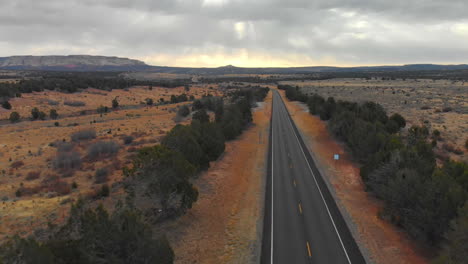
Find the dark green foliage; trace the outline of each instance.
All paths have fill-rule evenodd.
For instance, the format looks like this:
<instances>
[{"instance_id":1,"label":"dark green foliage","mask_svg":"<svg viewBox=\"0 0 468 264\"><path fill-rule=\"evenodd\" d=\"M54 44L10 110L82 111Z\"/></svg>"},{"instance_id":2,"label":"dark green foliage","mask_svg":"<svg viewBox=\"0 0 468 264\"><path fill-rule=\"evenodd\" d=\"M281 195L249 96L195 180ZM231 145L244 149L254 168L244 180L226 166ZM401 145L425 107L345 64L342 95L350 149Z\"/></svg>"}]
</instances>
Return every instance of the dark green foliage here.
<instances>
[{"instance_id":1,"label":"dark green foliage","mask_svg":"<svg viewBox=\"0 0 468 264\"><path fill-rule=\"evenodd\" d=\"M333 97L329 97L321 106L321 107L319 111L320 119L323 120L329 120L332 116L334 112L336 107L336 103Z\"/></svg>"},{"instance_id":2,"label":"dark green foliage","mask_svg":"<svg viewBox=\"0 0 468 264\"><path fill-rule=\"evenodd\" d=\"M190 114L190 110L188 106L186 105L182 106L178 109L177 115L178 114L180 116L185 117L189 115Z\"/></svg>"},{"instance_id":3,"label":"dark green foliage","mask_svg":"<svg viewBox=\"0 0 468 264\"><path fill-rule=\"evenodd\" d=\"M3 108L10 110L12 107L8 100L7 100L3 102L2 105Z\"/></svg>"},{"instance_id":4,"label":"dark green foliage","mask_svg":"<svg viewBox=\"0 0 468 264\"><path fill-rule=\"evenodd\" d=\"M316 94L314 94L308 98L307 103L309 110L310 113L314 115L317 115L325 102L324 98Z\"/></svg>"},{"instance_id":5,"label":"dark green foliage","mask_svg":"<svg viewBox=\"0 0 468 264\"><path fill-rule=\"evenodd\" d=\"M112 108L116 109L117 107L118 109L119 103L117 99L118 98L114 98L112 101Z\"/></svg>"},{"instance_id":6,"label":"dark green foliage","mask_svg":"<svg viewBox=\"0 0 468 264\"><path fill-rule=\"evenodd\" d=\"M391 119L385 124L385 128L388 133L392 134L397 133L400 129L400 128L399 124L395 121Z\"/></svg>"},{"instance_id":7,"label":"dark green foliage","mask_svg":"<svg viewBox=\"0 0 468 264\"><path fill-rule=\"evenodd\" d=\"M102 183L107 182L108 179L107 178L109 174L109 172L108 168L100 168L96 170L95 175L95 183L99 183L98 184Z\"/></svg>"},{"instance_id":8,"label":"dark green foliage","mask_svg":"<svg viewBox=\"0 0 468 264\"><path fill-rule=\"evenodd\" d=\"M55 109L51 109L49 115L51 119L56 119L58 118L58 114L56 110Z\"/></svg>"},{"instance_id":9,"label":"dark green foliage","mask_svg":"<svg viewBox=\"0 0 468 264\"><path fill-rule=\"evenodd\" d=\"M43 120L47 119L46 118L46 114L42 111L39 111L38 115L38 119Z\"/></svg>"},{"instance_id":10,"label":"dark green foliage","mask_svg":"<svg viewBox=\"0 0 468 264\"><path fill-rule=\"evenodd\" d=\"M388 121L388 117L383 107L379 104L372 102L365 102L365 103L359 106L358 113L358 117L366 121L375 123L376 122L381 122L379 123L384 124Z\"/></svg>"},{"instance_id":11,"label":"dark green foliage","mask_svg":"<svg viewBox=\"0 0 468 264\"><path fill-rule=\"evenodd\" d=\"M192 105L193 109L194 110L198 110L204 107L201 101L201 100L198 99L194 101Z\"/></svg>"},{"instance_id":12,"label":"dark green foliage","mask_svg":"<svg viewBox=\"0 0 468 264\"><path fill-rule=\"evenodd\" d=\"M174 151L181 153L185 158L188 161L195 166L200 169L204 169L208 168L209 164L208 165L209 160L198 142L192 126L176 125L162 140L161 144Z\"/></svg>"},{"instance_id":13,"label":"dark green foliage","mask_svg":"<svg viewBox=\"0 0 468 264\"><path fill-rule=\"evenodd\" d=\"M126 135L128 136L124 136L123 141L125 145L128 145L132 143L134 139L134 137L130 136Z\"/></svg>"},{"instance_id":14,"label":"dark green foliage","mask_svg":"<svg viewBox=\"0 0 468 264\"><path fill-rule=\"evenodd\" d=\"M70 216L67 223L52 234L50 239L41 243L35 241L31 239L21 239L16 237L1 247L0 254L0 259L7 263L36 263L53 264L68 263L72 264L113 263L123 264L128 263L142 264L147 263L161 263L166 264L173 263L174 254L166 238L160 235L153 237L153 233L150 227L144 224L142 216L136 211L126 208L118 208L111 216L101 205L95 209L86 209L81 201L72 206Z\"/></svg>"},{"instance_id":15,"label":"dark green foliage","mask_svg":"<svg viewBox=\"0 0 468 264\"><path fill-rule=\"evenodd\" d=\"M58 72L50 71L48 72L38 72L34 78L24 79L16 83L10 82L0 83L0 97L5 97L9 98L17 96L21 93L30 93L34 91L38 92L46 90L54 90L71 93L76 92L81 89L85 89L90 87L102 90L119 89L129 88L136 85L149 86L147 85L171 88L179 87L191 82L191 79L163 80L137 80L120 77L118 72Z\"/></svg>"},{"instance_id":16,"label":"dark green foliage","mask_svg":"<svg viewBox=\"0 0 468 264\"><path fill-rule=\"evenodd\" d=\"M54 256L52 252L48 247L43 245L39 243L33 239L26 239L15 236L9 241L0 247L0 263L18 263L33 264L37 263L44 264L49 264L56 263L54 260Z\"/></svg>"},{"instance_id":17,"label":"dark green foliage","mask_svg":"<svg viewBox=\"0 0 468 264\"><path fill-rule=\"evenodd\" d=\"M129 171L129 175L135 179L135 184L144 185L144 195L159 202L164 209L171 209L183 212L192 207L192 204L198 199L198 190L190 183L189 179L195 175L195 168L191 163L187 161L181 153L169 149L162 145L157 145L153 147L147 147L140 149L137 156L133 162L133 168Z\"/></svg>"},{"instance_id":18,"label":"dark green foliage","mask_svg":"<svg viewBox=\"0 0 468 264\"><path fill-rule=\"evenodd\" d=\"M151 105L155 104L154 103L153 99L149 98L145 98L147 99L145 100L147 105L151 106Z\"/></svg>"},{"instance_id":19,"label":"dark green foliage","mask_svg":"<svg viewBox=\"0 0 468 264\"><path fill-rule=\"evenodd\" d=\"M453 264L466 263L468 259L468 202L466 202L464 206L459 209L457 218L451 221L449 230L446 235L446 242L440 254L437 259L432 263L437 264Z\"/></svg>"},{"instance_id":20,"label":"dark green foliage","mask_svg":"<svg viewBox=\"0 0 468 264\"><path fill-rule=\"evenodd\" d=\"M12 112L10 115L9 119L11 123L14 123L19 121L20 120L20 116L18 112Z\"/></svg>"},{"instance_id":21,"label":"dark green foliage","mask_svg":"<svg viewBox=\"0 0 468 264\"><path fill-rule=\"evenodd\" d=\"M402 128L406 126L406 119L405 121L404 117L397 113L396 113L389 117L391 118L388 119L395 121L401 129Z\"/></svg>"},{"instance_id":22,"label":"dark green foliage","mask_svg":"<svg viewBox=\"0 0 468 264\"><path fill-rule=\"evenodd\" d=\"M221 127L226 140L231 140L235 138L239 135L240 135L243 129L244 125L243 126L242 114L239 108L234 105L230 105L226 107L225 106L223 117L221 123Z\"/></svg>"},{"instance_id":23,"label":"dark green foliage","mask_svg":"<svg viewBox=\"0 0 468 264\"><path fill-rule=\"evenodd\" d=\"M222 99L220 99L216 101L215 108L214 113L215 111L215 121L218 123L222 121L224 112L224 103ZM468 140L467 141L468 143Z\"/></svg>"},{"instance_id":24,"label":"dark green foliage","mask_svg":"<svg viewBox=\"0 0 468 264\"><path fill-rule=\"evenodd\" d=\"M208 122L202 123L198 121L193 121L191 125L192 129L193 129L198 142L203 151L207 156L209 161L214 161L224 152L225 148L225 139L222 131L220 127L217 123Z\"/></svg>"},{"instance_id":25,"label":"dark green foliage","mask_svg":"<svg viewBox=\"0 0 468 264\"><path fill-rule=\"evenodd\" d=\"M31 116L33 120L37 120L39 118L39 114L40 112L38 108L36 107L34 107L31 111Z\"/></svg>"},{"instance_id":26,"label":"dark green foliage","mask_svg":"<svg viewBox=\"0 0 468 264\"><path fill-rule=\"evenodd\" d=\"M175 103L185 102L188 101L188 98L186 94L184 93L182 94L175 96L177 95L171 95L170 103L174 104Z\"/></svg>"},{"instance_id":27,"label":"dark green foliage","mask_svg":"<svg viewBox=\"0 0 468 264\"><path fill-rule=\"evenodd\" d=\"M108 185L107 184L103 184L105 185L102 185L98 193L98 197L108 197L110 193L110 190Z\"/></svg>"},{"instance_id":28,"label":"dark green foliage","mask_svg":"<svg viewBox=\"0 0 468 264\"><path fill-rule=\"evenodd\" d=\"M305 103L308 99L308 96L302 93L297 86L295 87L288 85L278 85L278 89L285 90L285 94L288 99L293 101L297 100Z\"/></svg>"},{"instance_id":29,"label":"dark green foliage","mask_svg":"<svg viewBox=\"0 0 468 264\"><path fill-rule=\"evenodd\" d=\"M209 116L204 108L202 108L193 114L192 119L193 120L197 120L202 123L206 123L210 121L210 120Z\"/></svg>"}]
</instances>

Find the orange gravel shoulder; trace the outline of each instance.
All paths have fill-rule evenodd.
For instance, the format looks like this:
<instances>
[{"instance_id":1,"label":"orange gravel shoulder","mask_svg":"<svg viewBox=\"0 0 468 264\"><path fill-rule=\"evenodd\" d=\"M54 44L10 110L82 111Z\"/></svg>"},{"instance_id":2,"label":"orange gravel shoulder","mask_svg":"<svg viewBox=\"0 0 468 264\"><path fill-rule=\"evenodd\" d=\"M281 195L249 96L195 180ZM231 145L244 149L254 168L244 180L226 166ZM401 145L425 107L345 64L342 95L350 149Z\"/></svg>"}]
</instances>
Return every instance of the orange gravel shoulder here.
<instances>
[{"instance_id":1,"label":"orange gravel shoulder","mask_svg":"<svg viewBox=\"0 0 468 264\"><path fill-rule=\"evenodd\" d=\"M309 113L304 105L296 102L291 102L286 99L283 91L280 91L292 117L303 134L317 166L328 183L332 188L335 198L348 223L352 232L363 252L372 262L382 264L417 264L430 262L422 250L417 247L415 242L408 237L405 232L390 223L379 218L378 213L383 206L382 202L373 197L364 190L364 185L359 174L359 166L352 162L342 146L333 139L326 128L326 123ZM340 154L340 160L336 162L332 159L334 154Z\"/></svg>"},{"instance_id":2,"label":"orange gravel shoulder","mask_svg":"<svg viewBox=\"0 0 468 264\"><path fill-rule=\"evenodd\" d=\"M201 175L195 183L200 193L199 199L190 211L179 219L162 227L166 232L174 249L177 263L258 263L260 259L261 237L263 218L265 163L267 153L269 126L271 111L271 92L263 103L253 111L254 125L249 128L237 139L226 144L226 152L219 160L211 164L210 169Z\"/></svg>"}]
</instances>

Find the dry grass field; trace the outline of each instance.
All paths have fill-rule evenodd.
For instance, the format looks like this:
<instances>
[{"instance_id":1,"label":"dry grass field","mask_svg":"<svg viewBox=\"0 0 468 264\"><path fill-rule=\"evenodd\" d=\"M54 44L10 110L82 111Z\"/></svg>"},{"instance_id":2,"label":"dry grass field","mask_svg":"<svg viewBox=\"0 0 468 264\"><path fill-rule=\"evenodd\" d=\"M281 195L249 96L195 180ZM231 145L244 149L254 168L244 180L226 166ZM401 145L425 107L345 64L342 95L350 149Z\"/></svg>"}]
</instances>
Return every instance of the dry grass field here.
<instances>
[{"instance_id":1,"label":"dry grass field","mask_svg":"<svg viewBox=\"0 0 468 264\"><path fill-rule=\"evenodd\" d=\"M69 210L69 203L81 197L91 198L109 207L125 194L120 183L122 176L122 167L130 161L129 157L140 147L157 143L163 135L177 123L174 119L178 107L189 102L156 106L147 106L140 103L151 97L156 103L160 97L170 101L170 96L185 93L198 98L207 93L221 95L220 91L210 89L206 86L192 86L188 92L182 87L170 89L155 87L151 90L146 87L136 87L125 90L104 91L91 89L71 94L49 91L26 94L11 100L12 110L1 109L0 119L6 119L12 111L17 111L24 117L29 117L21 122L11 124L4 120L0 127L0 242L6 237L16 233L25 235L50 223L58 224L65 219ZM96 157L91 157L90 145L110 141L116 142L118 148L107 154ZM34 106L47 113L53 108L60 114L58 119L29 121L30 111ZM82 160L75 165L72 157L65 161L64 170L56 158L65 155L59 153L58 148L64 148L66 153L75 153ZM88 140L72 141L71 134L84 130L94 130L97 136ZM95 112L100 105L111 107L111 102L115 97L119 100L120 107L108 113L100 114ZM109 186L111 199L99 199L103 184ZM80 101L86 105L78 107L63 105L64 101ZM99 179L96 172L100 169L106 170ZM190 121L190 117L178 121L185 123ZM50 100L58 103L50 106ZM128 137L133 139L125 142ZM80 114L84 110L88 113Z\"/></svg>"},{"instance_id":2,"label":"dry grass field","mask_svg":"<svg viewBox=\"0 0 468 264\"><path fill-rule=\"evenodd\" d=\"M389 114L400 113L408 120L407 129L412 125L426 125L432 130L440 130L441 138L437 145L436 152L440 157L449 157L456 160L468 161L468 152L465 148L465 142L468 137L468 83L447 80L411 79L384 80L378 79L330 79L317 81L290 81L282 83L300 86L302 91L309 94L316 93L326 98L331 96L338 100L345 100L358 102L373 101L382 105Z\"/></svg>"}]
</instances>

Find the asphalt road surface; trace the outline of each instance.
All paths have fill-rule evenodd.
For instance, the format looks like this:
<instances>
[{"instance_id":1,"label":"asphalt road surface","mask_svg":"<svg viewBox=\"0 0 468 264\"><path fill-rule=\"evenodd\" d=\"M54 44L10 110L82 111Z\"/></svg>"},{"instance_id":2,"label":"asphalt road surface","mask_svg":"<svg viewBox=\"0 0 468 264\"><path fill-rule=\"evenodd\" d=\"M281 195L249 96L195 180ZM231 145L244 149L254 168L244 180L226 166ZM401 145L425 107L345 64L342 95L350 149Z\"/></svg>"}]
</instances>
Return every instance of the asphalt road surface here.
<instances>
[{"instance_id":1,"label":"asphalt road surface","mask_svg":"<svg viewBox=\"0 0 468 264\"><path fill-rule=\"evenodd\" d=\"M318 171L306 146L287 110L277 90L272 90L273 94L268 171L262 252L261 263L268 263L288 264L297 263L324 263L329 264L350 263L355 264L366 263L322 177Z\"/></svg>"}]
</instances>

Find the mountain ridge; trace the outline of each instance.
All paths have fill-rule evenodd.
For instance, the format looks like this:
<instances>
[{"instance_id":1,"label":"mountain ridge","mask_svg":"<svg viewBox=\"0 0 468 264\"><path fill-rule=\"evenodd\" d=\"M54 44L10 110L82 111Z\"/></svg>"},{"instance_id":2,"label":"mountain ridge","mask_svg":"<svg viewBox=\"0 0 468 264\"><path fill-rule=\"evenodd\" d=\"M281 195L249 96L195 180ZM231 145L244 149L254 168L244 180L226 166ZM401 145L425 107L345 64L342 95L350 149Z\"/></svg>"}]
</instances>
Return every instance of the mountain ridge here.
<instances>
[{"instance_id":1,"label":"mountain ridge","mask_svg":"<svg viewBox=\"0 0 468 264\"><path fill-rule=\"evenodd\" d=\"M212 74L216 75L227 74L301 74L316 73L339 72L360 72L383 71L419 71L442 70L468 70L468 64L449 65L427 64L416 64L394 65L345 67L327 66L284 67L258 67L248 68L229 65L218 67L199 67L201 68L189 67L153 66L139 60L113 56L77 55L59 55L41 56L26 55L22 56L18 56L0 57L0 69L15 70L78 71L144 71L181 74Z\"/></svg>"}]
</instances>

